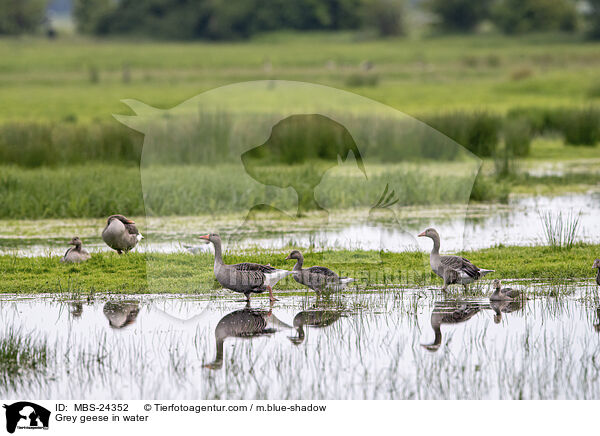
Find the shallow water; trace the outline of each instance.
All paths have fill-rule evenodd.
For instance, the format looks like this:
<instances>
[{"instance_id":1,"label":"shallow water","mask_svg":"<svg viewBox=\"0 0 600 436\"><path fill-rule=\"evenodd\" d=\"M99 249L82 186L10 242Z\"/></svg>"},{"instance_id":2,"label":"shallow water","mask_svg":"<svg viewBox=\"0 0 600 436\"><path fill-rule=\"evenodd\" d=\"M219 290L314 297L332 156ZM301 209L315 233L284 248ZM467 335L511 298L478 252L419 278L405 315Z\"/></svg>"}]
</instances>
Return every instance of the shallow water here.
<instances>
[{"instance_id":1,"label":"shallow water","mask_svg":"<svg viewBox=\"0 0 600 436\"><path fill-rule=\"evenodd\" d=\"M378 219L364 221L364 215L350 213L337 215L325 223L315 218L302 218L297 221L266 221L253 231L241 232L225 219L200 217L150 218L141 229L147 237L135 250L170 253L189 251L195 253L210 250L208 246L199 244L197 236L208 231L218 229L222 235L239 234L236 241L226 240L226 249L231 250L257 247L276 250L291 247L312 247L316 249L339 249L386 250L394 252L419 249L430 251L431 241L415 237L426 227L436 227L442 236L442 250L448 252L485 248L497 245L544 245L544 227L540 214L550 212L555 216L560 212L580 215L580 227L576 240L600 244L600 234L595 230L600 212L600 191L595 193L562 195L553 197L524 197L512 199L509 205L472 206L468 209L419 207L401 208ZM67 220L46 222L30 221L0 228L0 254L10 254L22 256L62 255L67 247L66 242L77 233L90 251L109 251L99 236L104 225L104 220Z\"/></svg>"},{"instance_id":2,"label":"shallow water","mask_svg":"<svg viewBox=\"0 0 600 436\"><path fill-rule=\"evenodd\" d=\"M5 339L8 331L31 338L34 344L45 344L47 361L33 369L22 368L16 375L1 367L0 396L7 398L180 399L360 399L600 398L600 367L597 360L600 350L600 307L595 299L596 286L582 283L577 285L561 285L561 298L540 297L509 305L494 305L484 298L450 298L423 288L356 293L348 292L316 307L314 297L281 295L271 310L265 299L256 298L253 312L230 296L189 297L149 295L126 299L102 295L90 301L84 298L1 296L0 307ZM517 285L539 294L550 293L555 285L521 282ZM218 362L216 336L223 339L223 360ZM441 334L436 337L435 329L439 326ZM304 337L298 328L303 323Z\"/></svg>"}]
</instances>

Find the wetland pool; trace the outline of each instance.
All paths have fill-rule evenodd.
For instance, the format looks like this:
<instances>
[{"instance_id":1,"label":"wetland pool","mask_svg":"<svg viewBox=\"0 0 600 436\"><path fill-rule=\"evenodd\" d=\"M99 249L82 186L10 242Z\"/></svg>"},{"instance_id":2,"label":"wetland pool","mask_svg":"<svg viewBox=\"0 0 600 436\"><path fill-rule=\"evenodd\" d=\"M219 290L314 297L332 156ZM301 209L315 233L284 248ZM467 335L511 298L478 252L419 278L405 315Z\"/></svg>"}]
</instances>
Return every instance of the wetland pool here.
<instances>
[{"instance_id":1,"label":"wetland pool","mask_svg":"<svg viewBox=\"0 0 600 436\"><path fill-rule=\"evenodd\" d=\"M467 209L447 207L405 207L376 219L365 219L365 214L349 212L329 217L328 223L311 216L293 220L266 220L251 229L242 230L224 217L173 217L151 218L138 221L146 238L134 250L142 252L176 253L189 251L195 253L210 251L210 246L199 243L198 236L209 231L219 230L224 239L226 250L235 251L256 248L274 250L311 247L316 250L336 249L377 250L396 252L419 250L430 251L430 241L419 240L416 235L428 227L435 227L442 235L442 250L446 252L487 248L500 244L509 245L545 245L544 226L541 214L550 213L556 218L559 213L579 217L579 227L575 241L600 244L600 235L595 230L600 212L600 192L554 196L520 197L512 199L508 205L472 205ZM67 242L75 235L79 235L90 252L111 251L99 237L105 224L104 220L82 219L78 220L45 220L0 222L0 254L23 256L63 255L68 247ZM226 236L237 235L232 239Z\"/></svg>"},{"instance_id":2,"label":"wetland pool","mask_svg":"<svg viewBox=\"0 0 600 436\"><path fill-rule=\"evenodd\" d=\"M77 399L570 399L600 399L600 310L595 283L550 284L521 281L512 284L536 295L525 302L493 303L483 296L444 295L428 289L412 288L338 294L316 305L314 295L281 293L272 308L264 298L255 298L251 309L228 293L216 293L199 296L145 295L124 297L101 294L94 297L66 295L17 296L1 295L0 306L3 330L0 353L4 353L0 389L2 398ZM557 285L559 297L547 297ZM19 365L11 365L11 359L18 359Z\"/></svg>"}]
</instances>

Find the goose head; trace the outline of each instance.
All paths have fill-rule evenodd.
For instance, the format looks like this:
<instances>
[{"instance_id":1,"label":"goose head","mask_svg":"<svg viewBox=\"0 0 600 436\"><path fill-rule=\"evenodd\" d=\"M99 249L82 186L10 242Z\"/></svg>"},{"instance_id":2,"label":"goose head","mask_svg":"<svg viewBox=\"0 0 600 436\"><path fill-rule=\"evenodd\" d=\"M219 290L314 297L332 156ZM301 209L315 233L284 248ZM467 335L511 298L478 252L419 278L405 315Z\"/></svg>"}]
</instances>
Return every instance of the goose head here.
<instances>
[{"instance_id":1,"label":"goose head","mask_svg":"<svg viewBox=\"0 0 600 436\"><path fill-rule=\"evenodd\" d=\"M82 245L82 243L81 239L77 236L76 236L72 238L72 239L69 243L69 245L80 246Z\"/></svg>"},{"instance_id":2,"label":"goose head","mask_svg":"<svg viewBox=\"0 0 600 436\"><path fill-rule=\"evenodd\" d=\"M205 240L214 244L219 244L221 243L221 239L219 234L217 233L208 233L210 234L203 235L199 237L200 239Z\"/></svg>"},{"instance_id":3,"label":"goose head","mask_svg":"<svg viewBox=\"0 0 600 436\"><path fill-rule=\"evenodd\" d=\"M303 256L300 251L296 250L293 250L286 258L286 260L294 259L297 260L303 260Z\"/></svg>"},{"instance_id":4,"label":"goose head","mask_svg":"<svg viewBox=\"0 0 600 436\"><path fill-rule=\"evenodd\" d=\"M440 237L437 231L433 228L429 228L419 234L418 237L428 237L434 240L438 239L439 241Z\"/></svg>"},{"instance_id":5,"label":"goose head","mask_svg":"<svg viewBox=\"0 0 600 436\"><path fill-rule=\"evenodd\" d=\"M594 260L592 268L595 269L600 269L600 258L599 260L598 258Z\"/></svg>"},{"instance_id":6,"label":"goose head","mask_svg":"<svg viewBox=\"0 0 600 436\"><path fill-rule=\"evenodd\" d=\"M120 214L114 214L116 215L111 215L107 220L107 224L109 224L114 220L118 220L122 222L124 224L134 224L136 223L132 220L131 220Z\"/></svg>"},{"instance_id":7,"label":"goose head","mask_svg":"<svg viewBox=\"0 0 600 436\"><path fill-rule=\"evenodd\" d=\"M498 290L501 288L501 281L499 279L495 279L492 284L493 289Z\"/></svg>"}]
</instances>

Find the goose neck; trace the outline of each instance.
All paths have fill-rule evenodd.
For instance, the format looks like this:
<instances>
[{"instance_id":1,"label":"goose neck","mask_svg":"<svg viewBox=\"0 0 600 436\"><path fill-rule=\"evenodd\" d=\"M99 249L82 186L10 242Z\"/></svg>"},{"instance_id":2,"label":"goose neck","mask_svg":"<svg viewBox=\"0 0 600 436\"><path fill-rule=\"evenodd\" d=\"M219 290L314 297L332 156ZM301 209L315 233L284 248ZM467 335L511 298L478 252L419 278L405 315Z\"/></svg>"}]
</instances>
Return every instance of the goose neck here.
<instances>
[{"instance_id":1,"label":"goose neck","mask_svg":"<svg viewBox=\"0 0 600 436\"><path fill-rule=\"evenodd\" d=\"M303 260L304 260L302 256L299 256L301 257L297 259L297 263L295 265L293 269L295 271L301 271L303 266Z\"/></svg>"},{"instance_id":2,"label":"goose neck","mask_svg":"<svg viewBox=\"0 0 600 436\"><path fill-rule=\"evenodd\" d=\"M439 254L440 245L440 241L439 237L435 236L433 238L432 236L433 244L433 248L431 254Z\"/></svg>"},{"instance_id":3,"label":"goose neck","mask_svg":"<svg viewBox=\"0 0 600 436\"><path fill-rule=\"evenodd\" d=\"M221 265L223 264L222 255L222 250L221 241L217 240L213 242L215 255L215 265Z\"/></svg>"}]
</instances>

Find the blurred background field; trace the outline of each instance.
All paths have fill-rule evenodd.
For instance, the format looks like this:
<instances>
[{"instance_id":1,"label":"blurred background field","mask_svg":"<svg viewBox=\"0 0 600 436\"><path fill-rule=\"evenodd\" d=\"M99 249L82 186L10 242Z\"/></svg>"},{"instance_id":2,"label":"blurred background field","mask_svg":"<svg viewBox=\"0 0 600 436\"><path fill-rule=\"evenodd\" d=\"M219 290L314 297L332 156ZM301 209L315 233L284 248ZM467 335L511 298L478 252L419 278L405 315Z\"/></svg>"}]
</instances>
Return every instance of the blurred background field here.
<instances>
[{"instance_id":1,"label":"blurred background field","mask_svg":"<svg viewBox=\"0 0 600 436\"><path fill-rule=\"evenodd\" d=\"M472 193L471 201L506 202L511 193L582 191L598 186L600 123L600 3L596 0L489 0L478 2L463 0L327 0L287 3L274 0L263 2L179 2L168 0L145 2L98 0L84 1L2 0L0 13L0 184L1 218L100 217L118 211L127 214L143 214L143 202L138 169L144 136L117 122L111 114L132 114L119 100L132 98L165 110L209 89L242 81L278 79L304 81L339 88L385 103L436 128L485 161ZM205 214L207 205L219 203L222 183L229 183L236 193L236 177L215 177L204 190L206 205L193 204L186 192L186 172L198 167L207 173L225 174L209 168L222 163L216 157L223 144L216 142L171 181L181 195L154 214ZM424 177L434 185L435 177L415 173L412 162L460 161L456 156L401 155L383 120L372 114L356 113L366 125L377 123L378 129L371 153L380 163L380 175L402 174L417 181ZM406 192L400 196L398 206L454 201L453 195L423 199ZM306 170L307 162L287 162L279 170L282 179ZM357 204L340 199L340 208ZM337 182L342 187L348 182L341 177ZM457 170L456 185L463 183ZM311 162L320 156L305 156ZM356 191L366 199L372 195Z\"/></svg>"}]
</instances>

